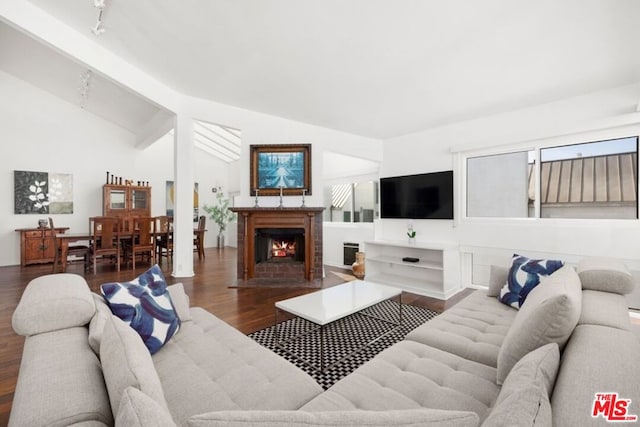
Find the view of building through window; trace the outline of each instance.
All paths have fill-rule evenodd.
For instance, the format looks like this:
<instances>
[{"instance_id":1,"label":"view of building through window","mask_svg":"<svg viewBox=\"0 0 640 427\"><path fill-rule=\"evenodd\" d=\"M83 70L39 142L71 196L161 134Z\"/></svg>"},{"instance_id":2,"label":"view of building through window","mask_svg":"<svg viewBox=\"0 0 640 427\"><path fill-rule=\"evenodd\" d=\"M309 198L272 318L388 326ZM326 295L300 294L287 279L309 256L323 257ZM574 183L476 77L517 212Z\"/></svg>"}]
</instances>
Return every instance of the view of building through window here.
<instances>
[{"instance_id":1,"label":"view of building through window","mask_svg":"<svg viewBox=\"0 0 640 427\"><path fill-rule=\"evenodd\" d=\"M610 140L543 148L539 150L540 168L536 168L536 150L467 158L467 217L527 218L536 216L536 194L539 194L540 218L638 219L637 199L638 189L638 168L637 164L638 136Z\"/></svg>"},{"instance_id":2,"label":"view of building through window","mask_svg":"<svg viewBox=\"0 0 640 427\"><path fill-rule=\"evenodd\" d=\"M540 172L540 216L544 218L607 218L630 219L638 218L637 207L637 150L638 137L625 138L541 149L540 154L541 163ZM532 199L529 208L534 208Z\"/></svg>"}]
</instances>

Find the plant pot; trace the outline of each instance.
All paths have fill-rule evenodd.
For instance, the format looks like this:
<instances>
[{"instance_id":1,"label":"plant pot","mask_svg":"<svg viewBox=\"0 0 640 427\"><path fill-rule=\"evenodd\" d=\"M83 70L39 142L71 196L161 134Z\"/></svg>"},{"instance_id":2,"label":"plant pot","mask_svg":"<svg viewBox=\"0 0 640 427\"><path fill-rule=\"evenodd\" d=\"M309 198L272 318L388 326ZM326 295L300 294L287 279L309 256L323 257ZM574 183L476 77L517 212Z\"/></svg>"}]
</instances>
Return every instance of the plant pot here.
<instances>
[{"instance_id":1,"label":"plant pot","mask_svg":"<svg viewBox=\"0 0 640 427\"><path fill-rule=\"evenodd\" d=\"M224 248L225 244L225 241L224 234L218 234L217 237L217 248L219 249Z\"/></svg>"},{"instance_id":2,"label":"plant pot","mask_svg":"<svg viewBox=\"0 0 640 427\"><path fill-rule=\"evenodd\" d=\"M365 252L355 252L356 261L352 265L352 269L354 276L358 279L364 279L365 275Z\"/></svg>"}]
</instances>

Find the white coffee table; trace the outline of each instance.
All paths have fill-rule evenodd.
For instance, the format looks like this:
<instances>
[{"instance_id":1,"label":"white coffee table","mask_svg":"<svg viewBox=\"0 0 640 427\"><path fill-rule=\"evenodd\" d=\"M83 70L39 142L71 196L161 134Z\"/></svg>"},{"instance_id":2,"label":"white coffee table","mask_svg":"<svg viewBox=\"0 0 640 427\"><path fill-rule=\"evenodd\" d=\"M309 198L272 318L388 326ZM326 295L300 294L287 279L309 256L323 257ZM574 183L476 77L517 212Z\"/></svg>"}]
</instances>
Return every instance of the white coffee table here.
<instances>
[{"instance_id":1,"label":"white coffee table","mask_svg":"<svg viewBox=\"0 0 640 427\"><path fill-rule=\"evenodd\" d=\"M397 327L401 326L402 318L402 305L401 301L402 291L397 288L358 280L346 283L275 303L275 337L276 343L281 349L288 351L282 344L298 338L303 335L320 329L320 365L319 370L322 372L334 365L326 366L324 362L325 327L334 322L373 306L384 301L397 298L398 300L399 313L397 322L387 319L378 319L391 323ZM298 336L285 340L281 340L280 336L278 315L280 311L288 313L304 319L316 325L314 329ZM392 329L366 344L365 347L393 330Z\"/></svg>"}]
</instances>

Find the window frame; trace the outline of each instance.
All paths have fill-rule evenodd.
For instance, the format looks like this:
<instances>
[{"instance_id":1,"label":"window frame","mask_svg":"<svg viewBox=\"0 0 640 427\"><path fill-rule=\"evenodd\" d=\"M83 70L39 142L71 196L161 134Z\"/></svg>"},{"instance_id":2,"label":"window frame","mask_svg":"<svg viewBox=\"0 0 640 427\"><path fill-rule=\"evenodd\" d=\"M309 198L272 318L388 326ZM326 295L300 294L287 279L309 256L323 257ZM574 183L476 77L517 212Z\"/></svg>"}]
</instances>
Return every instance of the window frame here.
<instances>
[{"instance_id":1,"label":"window frame","mask_svg":"<svg viewBox=\"0 0 640 427\"><path fill-rule=\"evenodd\" d=\"M460 190L458 199L459 213L456 217L460 218L459 223L502 223L506 222L515 223L527 222L531 223L562 224L566 225L568 221L583 224L600 224L604 221L626 223L640 220L640 156L636 162L636 218L547 218L541 217L541 181L540 177L541 169L541 150L551 148L608 141L629 138L636 138L636 153L640 155L640 133L636 129L619 132L609 131L598 135L561 137L502 146L496 146L456 152L459 182L457 186ZM535 180L534 191L535 196L534 205L534 213L532 217L474 217L468 216L468 184L467 164L469 159L488 156L515 153L520 152L533 152Z\"/></svg>"}]
</instances>

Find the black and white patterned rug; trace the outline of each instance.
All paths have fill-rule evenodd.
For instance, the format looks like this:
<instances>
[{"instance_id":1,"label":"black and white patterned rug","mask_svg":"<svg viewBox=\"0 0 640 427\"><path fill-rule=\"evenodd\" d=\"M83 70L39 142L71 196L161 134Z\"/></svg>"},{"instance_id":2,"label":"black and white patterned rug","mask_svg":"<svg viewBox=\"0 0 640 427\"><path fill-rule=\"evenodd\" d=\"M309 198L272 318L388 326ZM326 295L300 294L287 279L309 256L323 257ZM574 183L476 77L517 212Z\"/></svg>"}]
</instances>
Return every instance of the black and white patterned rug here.
<instances>
[{"instance_id":1,"label":"black and white patterned rug","mask_svg":"<svg viewBox=\"0 0 640 427\"><path fill-rule=\"evenodd\" d=\"M297 317L280 323L278 333L281 346L277 346L275 340L275 327L272 326L247 335L252 339L290 361L308 373L325 389L329 387L389 346L403 339L408 332L435 317L439 313L420 307L402 304L402 321L400 326L396 326L399 316L399 307L396 301L388 300L326 326L324 332L324 372L320 372L320 348L321 336L319 328L310 322Z\"/></svg>"}]
</instances>

